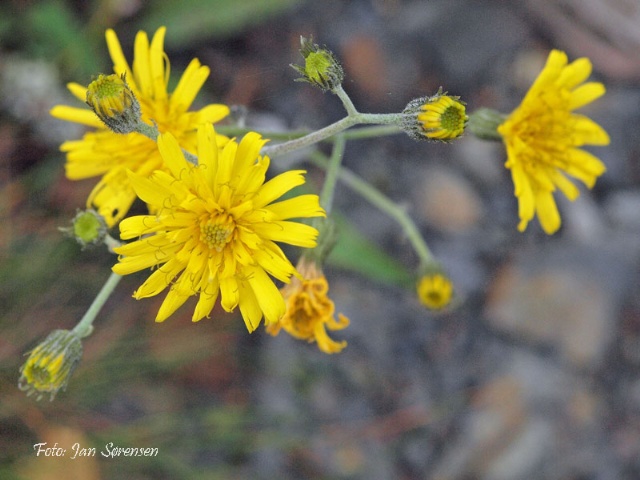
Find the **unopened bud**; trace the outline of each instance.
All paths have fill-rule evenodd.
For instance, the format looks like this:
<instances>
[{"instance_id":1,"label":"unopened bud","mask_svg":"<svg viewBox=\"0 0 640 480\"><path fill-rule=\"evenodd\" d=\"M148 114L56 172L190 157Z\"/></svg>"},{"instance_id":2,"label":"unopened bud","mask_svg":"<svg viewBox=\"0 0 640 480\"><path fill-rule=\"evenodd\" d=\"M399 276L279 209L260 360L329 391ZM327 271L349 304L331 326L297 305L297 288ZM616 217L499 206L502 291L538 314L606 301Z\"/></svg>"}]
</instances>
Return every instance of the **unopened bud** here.
<instances>
[{"instance_id":1,"label":"unopened bud","mask_svg":"<svg viewBox=\"0 0 640 480\"><path fill-rule=\"evenodd\" d=\"M100 74L97 79L90 83L87 89L86 102L107 127L116 133L125 134L136 131L141 120L141 110L140 105L133 92L126 82L125 75L119 76L114 74L106 75Z\"/></svg>"},{"instance_id":2,"label":"unopened bud","mask_svg":"<svg viewBox=\"0 0 640 480\"><path fill-rule=\"evenodd\" d=\"M407 134L417 140L430 140L448 142L459 137L463 134L468 117L466 113L466 103L460 100L459 96L450 96L440 88L436 94L430 97L421 97L410 102L404 110L405 120L402 127Z\"/></svg>"},{"instance_id":3,"label":"unopened bud","mask_svg":"<svg viewBox=\"0 0 640 480\"><path fill-rule=\"evenodd\" d=\"M20 370L19 389L27 392L27 396L38 394L37 400L41 399L44 394L51 394L50 400L53 400L58 391L65 389L71 376L76 368L82 356L82 344L80 338L70 330L55 330L42 342L30 352L27 360Z\"/></svg>"},{"instance_id":4,"label":"unopened bud","mask_svg":"<svg viewBox=\"0 0 640 480\"><path fill-rule=\"evenodd\" d=\"M340 64L332 52L313 43L311 39L300 37L301 47L300 52L304 58L305 62L304 66L294 65L290 66L303 76L295 81L304 81L317 86L324 91L333 90L342 84L344 77L344 72Z\"/></svg>"}]
</instances>

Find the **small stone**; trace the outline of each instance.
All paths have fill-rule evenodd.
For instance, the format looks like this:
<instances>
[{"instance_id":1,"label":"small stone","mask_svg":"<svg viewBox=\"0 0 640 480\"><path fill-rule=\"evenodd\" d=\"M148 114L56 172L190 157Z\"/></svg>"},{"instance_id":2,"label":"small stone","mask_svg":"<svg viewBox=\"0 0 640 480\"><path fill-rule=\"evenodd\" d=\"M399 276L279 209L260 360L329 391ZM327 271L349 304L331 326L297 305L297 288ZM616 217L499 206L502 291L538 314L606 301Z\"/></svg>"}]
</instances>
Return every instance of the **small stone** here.
<instances>
[{"instance_id":1,"label":"small stone","mask_svg":"<svg viewBox=\"0 0 640 480\"><path fill-rule=\"evenodd\" d=\"M469 230L476 226L484 214L482 202L472 185L463 177L451 171L440 168L429 170L423 183L422 196L418 207L427 222L439 229L449 233L461 233Z\"/></svg>"},{"instance_id":2,"label":"small stone","mask_svg":"<svg viewBox=\"0 0 640 480\"><path fill-rule=\"evenodd\" d=\"M527 271L523 266L511 264L501 270L492 286L487 303L487 316L491 325L499 330L534 343L552 345L568 360L580 367L596 367L602 359L615 331L613 323L615 318L613 300L601 283L588 272L574 270L567 265L545 266Z\"/></svg>"}]
</instances>

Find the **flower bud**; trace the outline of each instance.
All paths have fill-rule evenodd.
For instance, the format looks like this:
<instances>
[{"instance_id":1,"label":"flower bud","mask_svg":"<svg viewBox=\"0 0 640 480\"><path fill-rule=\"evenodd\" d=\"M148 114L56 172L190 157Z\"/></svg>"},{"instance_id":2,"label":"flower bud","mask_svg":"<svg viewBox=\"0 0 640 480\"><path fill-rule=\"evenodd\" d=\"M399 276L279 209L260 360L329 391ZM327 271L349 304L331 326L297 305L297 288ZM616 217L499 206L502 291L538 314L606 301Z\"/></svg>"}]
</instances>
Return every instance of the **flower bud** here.
<instances>
[{"instance_id":1,"label":"flower bud","mask_svg":"<svg viewBox=\"0 0 640 480\"><path fill-rule=\"evenodd\" d=\"M70 330L55 330L42 342L30 352L27 360L20 370L19 389L27 392L27 396L38 394L37 400L41 399L43 395L47 393L51 395L50 400L53 400L58 391L65 389L70 378L82 357L82 344L80 338Z\"/></svg>"},{"instance_id":2,"label":"flower bud","mask_svg":"<svg viewBox=\"0 0 640 480\"><path fill-rule=\"evenodd\" d=\"M89 209L82 211L78 211L72 222L71 228L60 228L61 231L72 237L84 248L90 245L97 245L103 242L107 234L107 226L103 217L93 209Z\"/></svg>"},{"instance_id":3,"label":"flower bud","mask_svg":"<svg viewBox=\"0 0 640 480\"><path fill-rule=\"evenodd\" d=\"M465 107L466 103L461 101L459 96L450 96L440 88L434 96L415 99L406 106L403 112L405 119L402 127L409 136L417 140L431 140L448 142L462 135L468 118Z\"/></svg>"},{"instance_id":4,"label":"flower bud","mask_svg":"<svg viewBox=\"0 0 640 480\"><path fill-rule=\"evenodd\" d=\"M86 96L86 102L109 129L116 133L126 134L136 131L141 120L141 107L133 92L126 82L125 75L119 76L114 74L100 76L88 85Z\"/></svg>"},{"instance_id":5,"label":"flower bud","mask_svg":"<svg viewBox=\"0 0 640 480\"><path fill-rule=\"evenodd\" d=\"M324 91L333 90L342 84L344 77L344 72L339 62L331 51L320 47L311 40L301 36L301 47L300 52L305 60L305 66L293 65L290 66L303 76L295 81L304 81L312 84L320 88Z\"/></svg>"},{"instance_id":6,"label":"flower bud","mask_svg":"<svg viewBox=\"0 0 640 480\"><path fill-rule=\"evenodd\" d=\"M438 266L427 269L425 269L417 284L417 294L420 302L430 310L440 310L448 306L451 302L453 295L453 285L451 281Z\"/></svg>"}]
</instances>

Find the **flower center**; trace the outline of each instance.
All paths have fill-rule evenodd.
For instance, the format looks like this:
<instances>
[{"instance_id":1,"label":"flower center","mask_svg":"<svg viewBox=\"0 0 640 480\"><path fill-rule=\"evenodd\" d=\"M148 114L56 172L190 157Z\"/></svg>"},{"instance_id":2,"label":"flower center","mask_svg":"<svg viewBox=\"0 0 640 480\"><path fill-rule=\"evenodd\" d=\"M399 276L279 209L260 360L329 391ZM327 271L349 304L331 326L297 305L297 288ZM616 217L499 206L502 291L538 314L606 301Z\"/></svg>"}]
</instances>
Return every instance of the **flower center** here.
<instances>
[{"instance_id":1,"label":"flower center","mask_svg":"<svg viewBox=\"0 0 640 480\"><path fill-rule=\"evenodd\" d=\"M201 233L200 240L206 244L210 248L220 252L232 238L235 228L235 223L230 215L222 215L211 218L201 224L200 229Z\"/></svg>"}]
</instances>

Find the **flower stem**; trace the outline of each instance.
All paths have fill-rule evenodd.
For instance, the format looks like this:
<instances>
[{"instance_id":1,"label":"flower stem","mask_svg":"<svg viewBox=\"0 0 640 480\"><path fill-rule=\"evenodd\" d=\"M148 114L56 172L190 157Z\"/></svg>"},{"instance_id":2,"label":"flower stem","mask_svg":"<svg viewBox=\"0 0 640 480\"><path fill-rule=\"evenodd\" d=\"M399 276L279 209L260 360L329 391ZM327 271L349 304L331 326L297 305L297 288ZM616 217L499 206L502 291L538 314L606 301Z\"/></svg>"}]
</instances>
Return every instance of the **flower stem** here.
<instances>
[{"instance_id":1,"label":"flower stem","mask_svg":"<svg viewBox=\"0 0 640 480\"><path fill-rule=\"evenodd\" d=\"M347 112L348 116L355 116L359 113L356 108L352 101L340 84L331 91L337 95L342 102L344 107Z\"/></svg>"},{"instance_id":2,"label":"flower stem","mask_svg":"<svg viewBox=\"0 0 640 480\"><path fill-rule=\"evenodd\" d=\"M91 334L93 329L93 322L103 305L110 296L121 279L123 277L113 272L105 283L97 295L87 311L78 324L71 330L81 338L83 338Z\"/></svg>"},{"instance_id":3,"label":"flower stem","mask_svg":"<svg viewBox=\"0 0 640 480\"><path fill-rule=\"evenodd\" d=\"M343 134L338 134L335 139L331 156L326 171L326 175L320 195L320 203L328 215L332 207L335 188L337 181L344 153L346 141Z\"/></svg>"},{"instance_id":4,"label":"flower stem","mask_svg":"<svg viewBox=\"0 0 640 480\"><path fill-rule=\"evenodd\" d=\"M310 133L302 137L279 144L267 146L262 149L262 154L272 157L285 154L289 152L310 146L337 134L355 125L362 124L393 125L398 125L403 117L401 113L382 114L360 113L346 116L342 119L319 130Z\"/></svg>"},{"instance_id":5,"label":"flower stem","mask_svg":"<svg viewBox=\"0 0 640 480\"><path fill-rule=\"evenodd\" d=\"M436 262L431 252L426 243L420 234L416 225L403 208L399 206L375 188L352 172L341 166L338 176L340 180L372 204L398 222L404 231L417 254L423 264L432 264ZM320 152L314 152L311 156L312 163L324 169L329 169L329 163L324 155Z\"/></svg>"}]
</instances>

